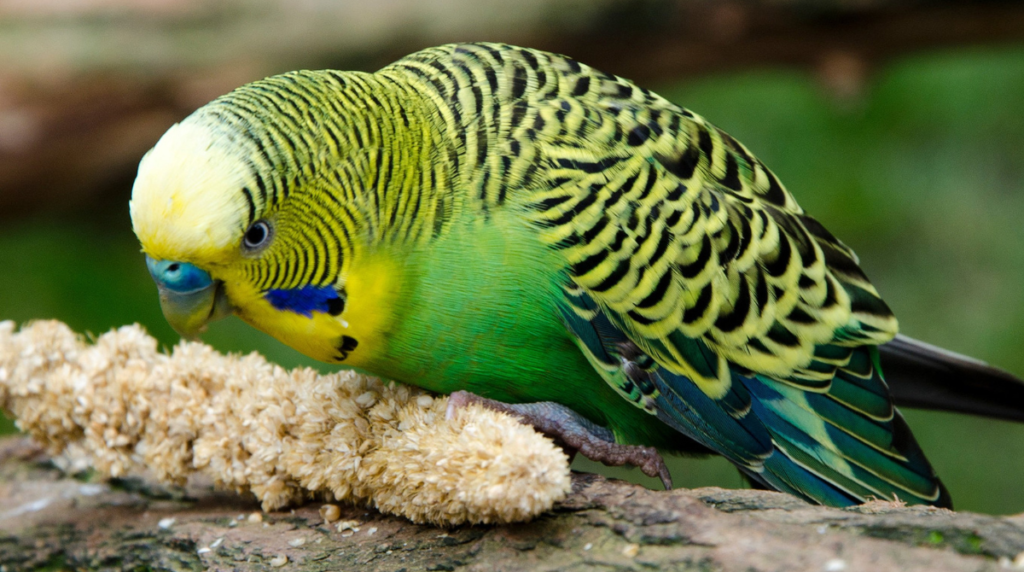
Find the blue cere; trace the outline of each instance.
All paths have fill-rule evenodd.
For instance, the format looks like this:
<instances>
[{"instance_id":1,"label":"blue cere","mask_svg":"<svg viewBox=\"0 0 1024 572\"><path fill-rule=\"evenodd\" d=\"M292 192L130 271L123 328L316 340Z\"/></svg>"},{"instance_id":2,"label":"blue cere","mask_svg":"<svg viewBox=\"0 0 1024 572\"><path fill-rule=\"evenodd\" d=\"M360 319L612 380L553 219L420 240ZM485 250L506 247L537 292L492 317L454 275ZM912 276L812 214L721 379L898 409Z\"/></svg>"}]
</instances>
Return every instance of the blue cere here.
<instances>
[{"instance_id":1,"label":"blue cere","mask_svg":"<svg viewBox=\"0 0 1024 572\"><path fill-rule=\"evenodd\" d=\"M319 287L308 285L301 288L289 289L272 289L265 292L265 297L273 307L279 310L288 310L311 318L313 312L336 313L331 311L336 309L339 301L338 293L333 286L323 286Z\"/></svg>"},{"instance_id":2,"label":"blue cere","mask_svg":"<svg viewBox=\"0 0 1024 572\"><path fill-rule=\"evenodd\" d=\"M147 267L152 277L158 286L177 293L189 293L198 291L208 287L214 282L208 273L189 263L161 260L155 260L147 255L146 260Z\"/></svg>"}]
</instances>

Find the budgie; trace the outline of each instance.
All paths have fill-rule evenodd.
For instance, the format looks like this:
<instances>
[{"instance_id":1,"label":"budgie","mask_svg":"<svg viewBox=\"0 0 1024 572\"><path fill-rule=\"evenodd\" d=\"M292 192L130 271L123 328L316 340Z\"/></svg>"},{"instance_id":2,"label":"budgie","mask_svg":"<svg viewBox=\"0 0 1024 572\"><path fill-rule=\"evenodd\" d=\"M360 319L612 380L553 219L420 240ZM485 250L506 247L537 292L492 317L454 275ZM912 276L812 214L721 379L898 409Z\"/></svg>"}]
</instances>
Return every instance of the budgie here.
<instances>
[{"instance_id":1,"label":"budgie","mask_svg":"<svg viewBox=\"0 0 1024 572\"><path fill-rule=\"evenodd\" d=\"M890 360L908 382L904 397L909 404L964 409L957 381L971 375L993 381L996 395L1024 396L1014 377L984 365L897 335L897 320L860 268L854 252L803 211L777 177L742 144L694 113L630 82L559 55L505 45L480 43L442 46L414 53L374 73L299 70L248 84L209 103L167 131L140 163L130 205L131 218L169 322L186 337L198 334L210 320L232 314L309 356L452 396L455 405L476 402L512 413L595 461L636 465L671 486L660 452L724 455L757 487L784 491L816 503L844 506L879 497L949 507L951 499L898 412L881 367ZM1017 416L1021 409L982 395L973 411ZM947 389L937 397L922 389L938 384Z\"/></svg>"}]
</instances>

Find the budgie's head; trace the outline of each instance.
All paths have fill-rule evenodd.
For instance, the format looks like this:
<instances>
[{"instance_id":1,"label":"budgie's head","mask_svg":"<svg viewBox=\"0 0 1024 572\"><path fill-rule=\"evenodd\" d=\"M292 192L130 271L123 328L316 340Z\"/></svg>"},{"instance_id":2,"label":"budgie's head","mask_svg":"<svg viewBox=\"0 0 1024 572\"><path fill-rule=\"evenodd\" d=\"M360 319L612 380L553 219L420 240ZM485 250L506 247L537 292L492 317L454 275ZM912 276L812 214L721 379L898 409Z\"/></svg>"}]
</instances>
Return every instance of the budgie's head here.
<instances>
[{"instance_id":1,"label":"budgie's head","mask_svg":"<svg viewBox=\"0 0 1024 572\"><path fill-rule=\"evenodd\" d=\"M306 71L256 82L209 104L167 132L140 163L130 208L133 226L145 252L149 269L157 284L165 316L180 334L191 337L202 331L207 322L232 313L308 355L321 360L358 364L358 355L380 331L380 311L388 289L373 272L357 270L354 277L345 275L352 269L358 225L325 191L323 173L329 171L336 186L360 188L361 170L351 167L349 157L361 155L324 135L324 128L342 132L339 118L301 102L326 95L315 90L339 89ZM348 300L358 298L367 302L348 308ZM293 92L305 88L301 98Z\"/></svg>"}]
</instances>

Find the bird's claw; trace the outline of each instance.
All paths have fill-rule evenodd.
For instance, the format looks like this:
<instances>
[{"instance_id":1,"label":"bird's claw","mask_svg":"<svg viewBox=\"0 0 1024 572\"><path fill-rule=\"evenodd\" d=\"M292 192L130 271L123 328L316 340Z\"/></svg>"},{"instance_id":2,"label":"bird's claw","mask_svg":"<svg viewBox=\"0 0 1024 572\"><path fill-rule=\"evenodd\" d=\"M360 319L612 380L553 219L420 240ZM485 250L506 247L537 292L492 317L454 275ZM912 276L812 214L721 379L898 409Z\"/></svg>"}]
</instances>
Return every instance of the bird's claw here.
<instances>
[{"instance_id":1,"label":"bird's claw","mask_svg":"<svg viewBox=\"0 0 1024 572\"><path fill-rule=\"evenodd\" d=\"M462 390L451 393L446 411L446 419L453 419L458 409L474 403L513 416L551 438L566 449L571 460L573 453L577 451L591 460L611 466L635 465L647 476L659 478L666 490L672 489L672 479L664 460L654 447L620 444L615 442L613 434L607 428L596 425L569 408L553 402L544 402L520 404L509 404L481 397L472 393Z\"/></svg>"}]
</instances>

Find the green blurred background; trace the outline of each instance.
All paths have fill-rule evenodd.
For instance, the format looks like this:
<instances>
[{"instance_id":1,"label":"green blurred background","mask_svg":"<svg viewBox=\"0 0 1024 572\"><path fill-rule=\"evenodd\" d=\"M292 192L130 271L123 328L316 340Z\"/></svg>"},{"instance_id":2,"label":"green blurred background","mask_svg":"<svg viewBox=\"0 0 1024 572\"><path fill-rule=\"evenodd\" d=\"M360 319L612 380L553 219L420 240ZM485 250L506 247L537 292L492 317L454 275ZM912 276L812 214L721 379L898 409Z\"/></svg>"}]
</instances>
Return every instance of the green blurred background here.
<instances>
[{"instance_id":1,"label":"green blurred background","mask_svg":"<svg viewBox=\"0 0 1024 572\"><path fill-rule=\"evenodd\" d=\"M1024 50L1024 46L1011 43L996 46L923 50L887 60L838 93L813 69L767 65L682 79L658 78L641 82L704 116L746 144L777 173L806 209L857 251L869 276L899 317L903 333L985 360L1024 376L1024 305L1020 302L1024 280ZM128 220L129 177L114 177L105 183L109 190L70 209L23 208L0 211L0 320L61 319L77 330L97 333L137 321L168 346L177 338L165 323ZM909 423L961 509L1002 514L1024 512L1024 425L932 412L906 411ZM328 371L232 318L213 325L204 340L223 351L259 351L286 367L305 363ZM671 466L678 486L744 486L736 471L722 459L678 459ZM595 467L584 460L575 466L654 484L635 471ZM0 421L0 432L14 431L12 422ZM568 53L588 62L587 53Z\"/></svg>"}]
</instances>

